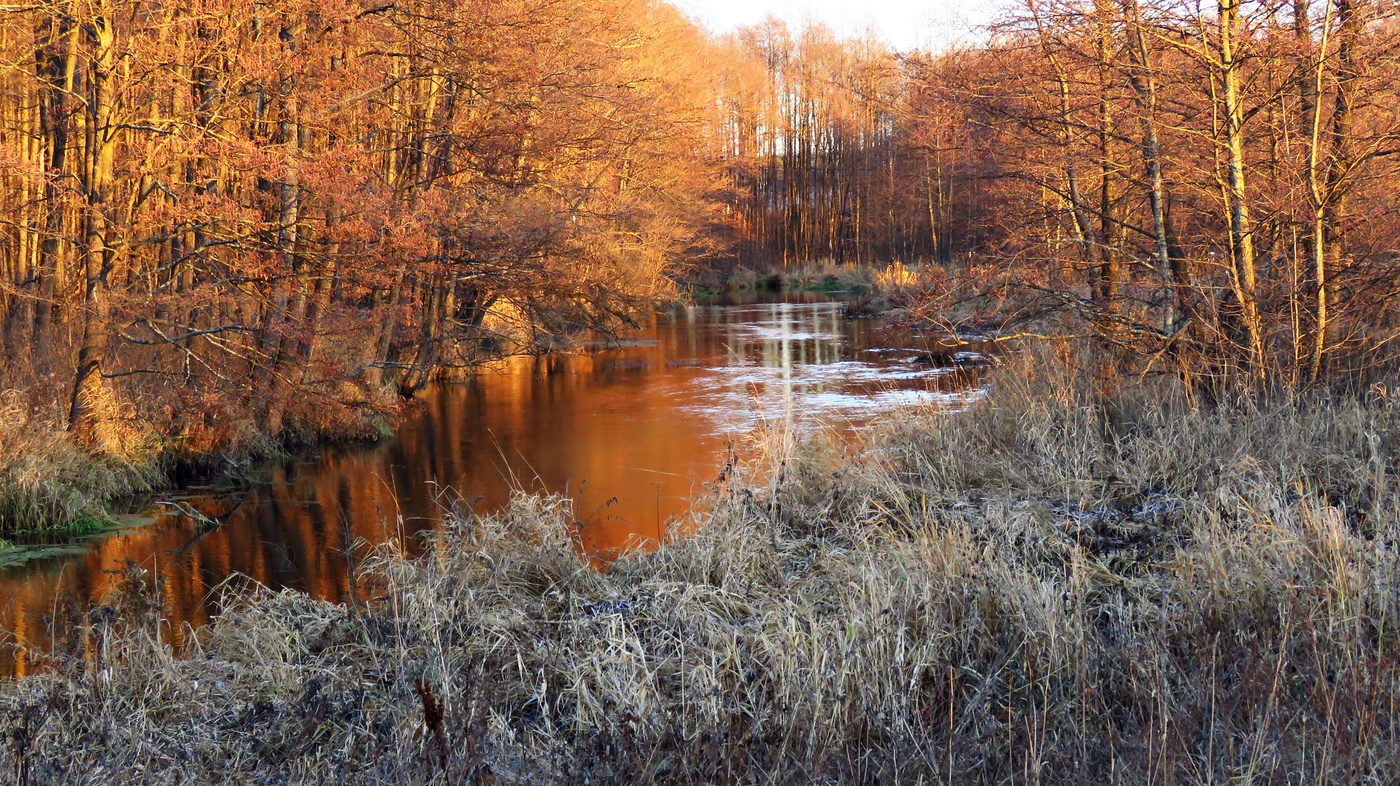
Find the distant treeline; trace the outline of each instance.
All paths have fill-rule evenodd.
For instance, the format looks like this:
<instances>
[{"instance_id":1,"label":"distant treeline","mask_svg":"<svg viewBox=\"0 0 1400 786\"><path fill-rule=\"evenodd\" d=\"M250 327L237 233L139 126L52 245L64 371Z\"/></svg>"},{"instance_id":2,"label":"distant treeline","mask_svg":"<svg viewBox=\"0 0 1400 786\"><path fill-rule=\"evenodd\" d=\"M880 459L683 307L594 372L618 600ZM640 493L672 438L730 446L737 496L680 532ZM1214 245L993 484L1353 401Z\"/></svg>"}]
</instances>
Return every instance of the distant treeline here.
<instances>
[{"instance_id":1,"label":"distant treeline","mask_svg":"<svg viewBox=\"0 0 1400 786\"><path fill-rule=\"evenodd\" d=\"M953 133L978 133L962 124L955 129L941 108L930 105L926 55L901 56L874 39L838 40L829 29L817 25L795 32L774 19L725 39L729 51L721 87L725 116L724 137L735 256L748 264L787 265L825 259L846 263L930 259L946 264L976 246L986 234L974 222L985 187L976 172L966 171L974 161Z\"/></svg>"},{"instance_id":2,"label":"distant treeline","mask_svg":"<svg viewBox=\"0 0 1400 786\"><path fill-rule=\"evenodd\" d=\"M1298 383L1373 366L1394 344L1400 267L1400 121L1393 98L1400 93L1399 31L1393 2L1346 0L1199 4L1165 0L1026 0L1009 8L985 45L901 56L872 41L837 41L819 27L794 35L777 22L743 32L730 43L742 53L725 84L732 198L738 217L740 254L754 261L928 259L949 268L961 289L983 290L1026 314L1069 312L1111 343L1137 355L1157 353L1255 382Z\"/></svg>"}]
</instances>

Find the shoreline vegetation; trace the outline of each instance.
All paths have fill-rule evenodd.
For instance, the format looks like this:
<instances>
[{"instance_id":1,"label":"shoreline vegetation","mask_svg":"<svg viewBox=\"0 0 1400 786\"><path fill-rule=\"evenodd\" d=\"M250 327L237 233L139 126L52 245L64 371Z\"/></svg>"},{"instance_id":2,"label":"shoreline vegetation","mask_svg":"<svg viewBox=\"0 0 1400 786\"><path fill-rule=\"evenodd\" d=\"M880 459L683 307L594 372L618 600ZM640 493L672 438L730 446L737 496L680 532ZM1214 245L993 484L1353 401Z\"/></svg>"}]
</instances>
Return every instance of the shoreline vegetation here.
<instances>
[{"instance_id":1,"label":"shoreline vegetation","mask_svg":"<svg viewBox=\"0 0 1400 786\"><path fill-rule=\"evenodd\" d=\"M120 455L95 454L82 448L71 436L57 405L31 407L19 390L0 391L0 562L24 561L27 552L41 554L51 547L105 532L119 526L118 516L155 494L199 480L242 486L259 482L251 474L259 462L318 446L388 438L393 433L398 407L365 420L359 429L324 433L292 428L277 435L250 434L248 440L200 453L179 450L172 435L148 435L141 445Z\"/></svg>"},{"instance_id":2,"label":"shoreline vegetation","mask_svg":"<svg viewBox=\"0 0 1400 786\"><path fill-rule=\"evenodd\" d=\"M247 421L238 440L203 452L181 451L172 435L147 434L145 441L116 456L85 451L70 435L57 395L48 406L35 406L20 389L0 390L0 559L21 560L29 547L45 548L60 540L85 537L112 528L116 507L194 479L212 478L238 484L256 483L248 473L259 461L319 445L383 439L392 436L404 408L412 406L411 399L380 406L351 423L336 423L330 431L317 431L311 424L289 423L281 434L259 433L255 423ZM866 309L871 301L888 308L882 286L908 277L902 265L891 265L894 276L868 266L825 262L761 271L741 268L727 275L700 274L691 282L682 298L749 292L814 292L855 294L854 307Z\"/></svg>"},{"instance_id":3,"label":"shoreline vegetation","mask_svg":"<svg viewBox=\"0 0 1400 786\"><path fill-rule=\"evenodd\" d=\"M911 783L1391 783L1400 777L1400 480L1400 402L1393 391L1199 402L1167 376L1105 387L1070 343L1024 352L991 374L988 394L956 416L916 409L886 420L854 457L824 437L768 433L719 480L684 535L596 570L575 546L566 500L522 495L497 516L458 515L418 557L381 550L356 567L360 600L339 605L292 593L230 588L222 615L178 653L162 642L161 597L137 574L107 604L81 616L45 672L0 687L10 744L0 748L0 768L28 784L88 781L428 783L432 782Z\"/></svg>"},{"instance_id":4,"label":"shoreline vegetation","mask_svg":"<svg viewBox=\"0 0 1400 786\"><path fill-rule=\"evenodd\" d=\"M11 557L30 542L77 537L100 531L110 525L111 507L118 502L162 487L170 481L155 461L144 455L118 458L95 456L80 448L53 411L48 418L35 414L18 389L0 392L0 558Z\"/></svg>"},{"instance_id":5,"label":"shoreline vegetation","mask_svg":"<svg viewBox=\"0 0 1400 786\"><path fill-rule=\"evenodd\" d=\"M48 547L57 539L84 537L113 527L114 507L194 479L213 478L239 484L253 483L247 472L259 461L319 445L383 439L393 435L403 407L412 406L411 400L384 407L347 429L344 423L328 434L299 428L295 422L280 435L258 435L250 422L240 442L203 453L180 452L169 444L169 435L149 435L147 442L120 456L95 455L82 449L71 437L57 401L48 407L33 407L20 389L0 391L0 527L0 559L22 559L26 547ZM823 262L757 271L741 267L727 274L697 273L683 289L682 299L730 293L814 292L853 295L851 307L863 316L877 316L891 308L888 287L913 281L911 270L896 262L885 269L859 265Z\"/></svg>"},{"instance_id":6,"label":"shoreline vegetation","mask_svg":"<svg viewBox=\"0 0 1400 786\"><path fill-rule=\"evenodd\" d=\"M708 269L693 272L689 277L687 289L690 297L707 297L730 293L769 292L807 292L862 295L870 292L882 284L881 271L886 268L904 270L903 262L893 262L883 266L852 263L838 263L831 260L820 260L786 267L752 267L740 264L733 265L728 270Z\"/></svg>"}]
</instances>

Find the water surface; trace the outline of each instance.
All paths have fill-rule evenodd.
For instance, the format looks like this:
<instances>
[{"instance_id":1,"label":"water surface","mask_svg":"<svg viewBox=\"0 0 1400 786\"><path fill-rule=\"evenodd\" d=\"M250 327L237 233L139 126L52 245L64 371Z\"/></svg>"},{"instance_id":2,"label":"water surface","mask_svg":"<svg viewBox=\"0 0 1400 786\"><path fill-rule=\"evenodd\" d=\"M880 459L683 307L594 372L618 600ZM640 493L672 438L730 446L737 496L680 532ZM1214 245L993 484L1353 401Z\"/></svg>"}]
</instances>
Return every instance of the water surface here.
<instances>
[{"instance_id":1,"label":"water surface","mask_svg":"<svg viewBox=\"0 0 1400 786\"><path fill-rule=\"evenodd\" d=\"M461 501L487 511L504 505L513 490L562 492L572 497L582 546L601 555L654 541L718 473L734 443L764 421L810 419L843 427L904 403L960 401L969 382L967 375L917 361L922 350L905 341L894 347L873 321L844 319L841 303L813 296L772 303L711 303L668 311L618 345L565 355L512 358L492 364L469 382L432 386L394 439L377 444L331 448L264 468L266 483L233 492L197 487L166 496L135 525L56 555L0 571L0 627L16 640L42 647L90 600L102 600L132 567L142 568L161 589L175 639L217 614L218 590L230 577L246 577L273 588L291 587L325 599L342 599L352 591L345 544L415 538L439 525L445 509ZM0 673L28 671L30 658L0 654Z\"/></svg>"}]
</instances>

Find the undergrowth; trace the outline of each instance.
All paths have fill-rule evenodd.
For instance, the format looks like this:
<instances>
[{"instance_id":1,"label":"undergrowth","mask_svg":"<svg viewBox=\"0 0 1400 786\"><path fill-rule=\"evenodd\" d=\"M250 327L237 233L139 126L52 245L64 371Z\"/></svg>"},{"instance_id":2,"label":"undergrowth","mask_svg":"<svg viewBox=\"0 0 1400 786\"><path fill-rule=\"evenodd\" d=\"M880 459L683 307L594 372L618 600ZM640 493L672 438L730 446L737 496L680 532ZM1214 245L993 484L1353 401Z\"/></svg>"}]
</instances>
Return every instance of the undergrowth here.
<instances>
[{"instance_id":1,"label":"undergrowth","mask_svg":"<svg viewBox=\"0 0 1400 786\"><path fill-rule=\"evenodd\" d=\"M223 424L219 437L171 435L147 424L136 432L141 435L124 455L94 455L78 446L67 429L60 395L43 389L35 402L18 389L0 389L0 549L90 534L110 527L113 507L140 495L197 478L226 477L237 484L253 482L247 468L261 460L283 456L315 444L383 439L391 435L396 413L374 409L350 418L330 417L319 424L291 418L277 435L260 431L250 416L224 412L215 420Z\"/></svg>"},{"instance_id":2,"label":"undergrowth","mask_svg":"<svg viewBox=\"0 0 1400 786\"><path fill-rule=\"evenodd\" d=\"M11 745L0 747L0 767L22 783L171 782L228 783L751 783L1388 784L1400 780L1396 701L1400 696L1400 502L1396 482L1400 404L1383 395L1193 405L1171 382L1145 382L1098 393L1066 355L1043 354L995 372L990 393L959 415L911 410L873 430L856 458L837 441L770 433L751 464L726 471L687 535L597 569L576 549L567 501L522 495L496 516L454 515L418 557L384 550L354 571L365 601L343 606L259 589L231 593L221 617L180 654L162 642L161 598L137 575L106 606L87 613L45 673L0 688L0 713Z\"/></svg>"},{"instance_id":3,"label":"undergrowth","mask_svg":"<svg viewBox=\"0 0 1400 786\"><path fill-rule=\"evenodd\" d=\"M0 392L0 539L32 538L53 535L82 535L102 527L107 516L106 507L112 500L148 491L161 482L162 476L153 459L136 456L123 459L95 458L79 448L59 424L34 415L27 401L15 390Z\"/></svg>"}]
</instances>

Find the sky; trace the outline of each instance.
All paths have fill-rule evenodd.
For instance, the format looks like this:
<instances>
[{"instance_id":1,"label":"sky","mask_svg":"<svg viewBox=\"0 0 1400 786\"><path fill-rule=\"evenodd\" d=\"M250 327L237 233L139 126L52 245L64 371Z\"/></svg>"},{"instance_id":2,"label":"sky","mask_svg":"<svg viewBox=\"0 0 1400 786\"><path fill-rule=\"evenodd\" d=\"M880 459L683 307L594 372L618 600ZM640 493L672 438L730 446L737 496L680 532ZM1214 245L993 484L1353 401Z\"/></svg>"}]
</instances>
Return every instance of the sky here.
<instances>
[{"instance_id":1,"label":"sky","mask_svg":"<svg viewBox=\"0 0 1400 786\"><path fill-rule=\"evenodd\" d=\"M901 50L924 47L937 49L967 37L974 26L988 21L1001 0L671 0L715 32L726 32L740 26L756 23L771 15L795 25L811 20L821 21L842 35L855 35L871 27L883 39Z\"/></svg>"}]
</instances>

